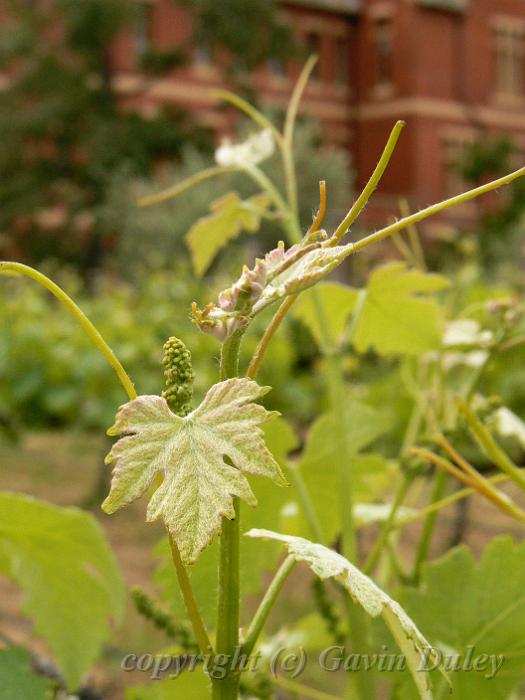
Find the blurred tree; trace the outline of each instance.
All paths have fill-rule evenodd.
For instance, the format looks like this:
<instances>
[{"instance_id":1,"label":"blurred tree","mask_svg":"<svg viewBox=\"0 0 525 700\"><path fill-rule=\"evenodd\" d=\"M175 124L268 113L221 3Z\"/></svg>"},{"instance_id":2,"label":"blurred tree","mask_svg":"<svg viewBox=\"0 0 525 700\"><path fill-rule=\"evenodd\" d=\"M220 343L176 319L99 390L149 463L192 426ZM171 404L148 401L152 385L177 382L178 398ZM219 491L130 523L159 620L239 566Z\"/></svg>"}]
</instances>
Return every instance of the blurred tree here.
<instances>
[{"instance_id":1,"label":"blurred tree","mask_svg":"<svg viewBox=\"0 0 525 700\"><path fill-rule=\"evenodd\" d=\"M120 227L105 214L115 181L151 176L157 160L179 161L188 143L206 152L211 143L210 135L179 109L165 107L154 116L121 110L113 88L110 49L114 37L128 24L135 21L140 8L135 0L2 0L6 16L0 31L0 72L5 81L0 108L0 125L4 142L0 157L0 253L36 261L53 255L77 264L87 272L101 265L105 250L111 247ZM172 0L195 13L195 40L227 51L236 67L253 68L267 57L288 49L287 32L276 19L274 2L266 0L227 0L223 2ZM168 51L148 50L141 57L142 69L158 75L183 61L187 47L181 46ZM257 26L259 31L246 33L246 26Z\"/></svg>"},{"instance_id":2,"label":"blurred tree","mask_svg":"<svg viewBox=\"0 0 525 700\"><path fill-rule=\"evenodd\" d=\"M279 19L276 0L220 0L175 0L180 4L191 9L196 19L194 39L201 45L207 47L211 50L225 48L232 59L229 64L230 73L242 80L244 72L253 70L270 57L278 61L288 59L295 51L295 45L289 27Z\"/></svg>"},{"instance_id":3,"label":"blurred tree","mask_svg":"<svg viewBox=\"0 0 525 700\"><path fill-rule=\"evenodd\" d=\"M522 245L525 226L525 181L518 179L496 197L489 199L487 207L483 210L478 226L477 236L480 259L487 269L492 269L494 264L506 260L515 260L515 254L523 256L525 250L516 249L518 245ZM454 166L464 180L478 186L490 179L502 176L519 166L523 165L523 154L509 136L501 136L477 141L467 147L463 156Z\"/></svg>"}]
</instances>

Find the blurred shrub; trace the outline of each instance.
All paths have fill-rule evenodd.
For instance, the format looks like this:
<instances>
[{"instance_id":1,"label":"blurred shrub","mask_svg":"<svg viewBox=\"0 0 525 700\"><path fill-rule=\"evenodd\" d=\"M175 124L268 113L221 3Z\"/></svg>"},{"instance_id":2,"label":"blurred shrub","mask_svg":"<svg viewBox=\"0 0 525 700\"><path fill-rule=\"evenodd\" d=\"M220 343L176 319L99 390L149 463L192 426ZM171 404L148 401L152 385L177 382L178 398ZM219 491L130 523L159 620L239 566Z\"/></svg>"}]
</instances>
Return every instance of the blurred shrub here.
<instances>
[{"instance_id":1,"label":"blurred shrub","mask_svg":"<svg viewBox=\"0 0 525 700\"><path fill-rule=\"evenodd\" d=\"M122 171L113 177L106 203L99 213L105 228L114 230L117 241L112 261L118 272L128 278L146 268L173 264L186 256L185 235L197 219L207 214L210 203L233 189L245 198L259 191L252 181L243 174L229 174L205 181L185 192L183 196L152 207L141 209L135 205L139 195L166 188L183 180L213 164L209 158L194 149L186 149L182 165L165 169L157 182L133 180L130 172ZM326 180L328 193L328 210L325 225L333 224L351 204L353 176L348 153L342 149L323 145L321 130L310 121L305 121L297 128L295 140L295 155L299 176L298 187L301 224L306 230L318 205L320 179ZM253 248L253 255L271 248L282 236L282 229L270 221L264 221L259 232L248 239ZM275 155L262 165L268 175L282 188L283 178L279 156ZM242 237L237 245L230 246L226 254L217 258L216 267L226 271L231 270L232 251L244 245L247 239ZM243 257L234 255L235 274Z\"/></svg>"},{"instance_id":2,"label":"blurred shrub","mask_svg":"<svg viewBox=\"0 0 525 700\"><path fill-rule=\"evenodd\" d=\"M22 427L77 427L85 429L106 429L113 421L116 408L126 400L123 390L105 359L93 345L79 325L58 302L43 290L25 279L2 278L0 293L0 415ZM50 273L77 301L118 356L135 383L139 393L158 393L163 389L162 344L171 334L182 337L192 351L196 373L196 399L200 398L209 385L218 380L218 344L212 337L200 333L189 319L191 300L206 302L216 290L197 286L184 263L178 263L173 271L153 270L135 286L107 275L97 278L92 295L85 294L78 276L72 272ZM291 413L299 420L306 420L314 409L308 369L292 377L292 370L304 353L304 337L300 344L284 334L273 343L266 367L259 379L282 388L269 394L268 406ZM254 350L257 338L255 333L244 345L244 362Z\"/></svg>"}]
</instances>

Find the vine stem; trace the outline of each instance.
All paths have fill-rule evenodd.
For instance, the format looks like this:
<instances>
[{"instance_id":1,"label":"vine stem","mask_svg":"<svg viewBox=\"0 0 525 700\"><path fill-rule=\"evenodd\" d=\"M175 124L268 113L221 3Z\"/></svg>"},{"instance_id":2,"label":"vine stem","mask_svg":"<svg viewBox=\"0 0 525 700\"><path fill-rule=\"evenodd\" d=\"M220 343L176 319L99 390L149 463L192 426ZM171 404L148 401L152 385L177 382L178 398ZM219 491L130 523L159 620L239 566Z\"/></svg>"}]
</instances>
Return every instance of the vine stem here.
<instances>
[{"instance_id":1,"label":"vine stem","mask_svg":"<svg viewBox=\"0 0 525 700\"><path fill-rule=\"evenodd\" d=\"M404 121L399 120L394 126L380 158L367 184L352 207L336 229L330 241L330 246L335 246L346 233L350 227L355 221L366 205L371 196L377 187L389 163L401 133L405 125Z\"/></svg>"},{"instance_id":2,"label":"vine stem","mask_svg":"<svg viewBox=\"0 0 525 700\"><path fill-rule=\"evenodd\" d=\"M286 115L283 133L282 151L287 197L291 214L296 225L299 237L300 237L300 227L298 219L298 197L293 150L293 142L295 125L300 102L311 74L318 60L318 56L312 55L306 62L302 70L292 93Z\"/></svg>"},{"instance_id":3,"label":"vine stem","mask_svg":"<svg viewBox=\"0 0 525 700\"><path fill-rule=\"evenodd\" d=\"M466 192L430 206L416 213L402 219L389 226L359 240L354 243L353 254L370 245L382 240L393 234L417 223L427 218L447 209L469 201L477 197L506 185L515 180L525 175L525 166L516 171L496 180Z\"/></svg>"},{"instance_id":4,"label":"vine stem","mask_svg":"<svg viewBox=\"0 0 525 700\"><path fill-rule=\"evenodd\" d=\"M295 565L296 562L293 556L288 556L283 562L274 577L266 591L264 596L254 616L248 630L244 644L242 646L241 653L249 657L253 650L262 631L269 614L284 584Z\"/></svg>"},{"instance_id":5,"label":"vine stem","mask_svg":"<svg viewBox=\"0 0 525 700\"><path fill-rule=\"evenodd\" d=\"M137 203L139 207L146 207L165 202L178 196L194 186L202 182L226 173L240 170L235 166L213 166L203 170L188 178L160 192L144 196L139 199Z\"/></svg>"},{"instance_id":6,"label":"vine stem","mask_svg":"<svg viewBox=\"0 0 525 700\"><path fill-rule=\"evenodd\" d=\"M169 541L174 565L176 572L179 585L184 601L200 651L204 655L214 653L204 624L197 607L190 581L185 567L182 561L178 547L175 541L169 533Z\"/></svg>"},{"instance_id":7,"label":"vine stem","mask_svg":"<svg viewBox=\"0 0 525 700\"><path fill-rule=\"evenodd\" d=\"M137 395L133 382L116 356L97 329L80 308L64 290L44 274L27 265L21 263L2 261L0 265L0 274L13 273L23 275L32 279L40 284L53 294L67 309L76 319L90 338L107 360L115 372L130 400L136 399Z\"/></svg>"},{"instance_id":8,"label":"vine stem","mask_svg":"<svg viewBox=\"0 0 525 700\"><path fill-rule=\"evenodd\" d=\"M217 616L216 653L227 657L232 661L239 646L240 572L240 560L239 556L240 544L240 504L238 496L233 498L235 517L231 520L223 516L220 538L220 547L218 585L218 609ZM223 343L221 352L220 379L224 380L238 375L239 351L244 329L239 329ZM212 680L212 700L237 700L239 688L239 671L229 667L224 678Z\"/></svg>"},{"instance_id":9,"label":"vine stem","mask_svg":"<svg viewBox=\"0 0 525 700\"><path fill-rule=\"evenodd\" d=\"M297 299L297 295L290 295L282 302L277 311L272 318L257 346L256 350L247 369L246 376L254 380L256 376L265 354L272 339L282 323L289 310Z\"/></svg>"},{"instance_id":10,"label":"vine stem","mask_svg":"<svg viewBox=\"0 0 525 700\"><path fill-rule=\"evenodd\" d=\"M384 548L388 541L388 537L394 526L396 513L403 502L410 486L411 480L408 476L404 475L387 518L384 523L363 568L364 574L370 574L375 567Z\"/></svg>"}]
</instances>

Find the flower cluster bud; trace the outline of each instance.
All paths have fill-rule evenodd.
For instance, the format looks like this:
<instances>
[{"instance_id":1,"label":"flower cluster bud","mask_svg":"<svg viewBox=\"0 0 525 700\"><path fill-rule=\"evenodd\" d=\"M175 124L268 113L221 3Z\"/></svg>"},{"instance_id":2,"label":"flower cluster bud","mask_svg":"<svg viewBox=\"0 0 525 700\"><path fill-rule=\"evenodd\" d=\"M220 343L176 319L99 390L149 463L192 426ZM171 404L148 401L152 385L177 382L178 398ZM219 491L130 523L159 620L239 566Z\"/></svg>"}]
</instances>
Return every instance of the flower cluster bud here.
<instances>
[{"instance_id":1,"label":"flower cluster bud","mask_svg":"<svg viewBox=\"0 0 525 700\"><path fill-rule=\"evenodd\" d=\"M194 376L192 365L191 353L182 341L175 337L170 337L164 345L164 356L162 362L164 366L164 374L166 382L166 388L161 394L166 400L171 410L178 415L183 416L187 415L191 410L189 405L192 397Z\"/></svg>"}]
</instances>

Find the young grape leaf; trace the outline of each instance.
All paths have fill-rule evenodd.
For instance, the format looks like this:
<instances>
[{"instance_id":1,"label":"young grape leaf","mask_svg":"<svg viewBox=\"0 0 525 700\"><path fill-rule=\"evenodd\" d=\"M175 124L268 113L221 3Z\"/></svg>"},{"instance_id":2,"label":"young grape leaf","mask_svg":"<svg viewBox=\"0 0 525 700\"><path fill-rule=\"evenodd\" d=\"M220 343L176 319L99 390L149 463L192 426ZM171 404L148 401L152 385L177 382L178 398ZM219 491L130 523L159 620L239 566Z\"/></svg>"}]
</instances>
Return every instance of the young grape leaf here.
<instances>
[{"instance_id":1,"label":"young grape leaf","mask_svg":"<svg viewBox=\"0 0 525 700\"><path fill-rule=\"evenodd\" d=\"M319 345L323 346L323 335L316 309L316 303L312 293L317 294L323 308L329 309L326 320L327 329L331 341L337 343L342 335L349 316L355 308L359 292L351 287L335 282L322 282L316 285L315 290L309 290L302 294L292 308L292 314L301 320L309 329Z\"/></svg>"},{"instance_id":2,"label":"young grape leaf","mask_svg":"<svg viewBox=\"0 0 525 700\"><path fill-rule=\"evenodd\" d=\"M233 497L238 496L254 507L258 503L243 473L265 476L282 486L286 483L279 466L266 447L261 426L276 414L253 402L269 391L269 387L261 387L253 380L233 378L211 386L201 405L183 418L171 412L164 398L157 396L141 396L119 408L114 426L107 433L111 435L124 435L113 447L106 459L106 463L115 463L110 493L101 507L108 513L112 513L142 495L160 474L164 479L150 499L147 511L148 523L161 518L177 543L183 562L192 564L220 530L222 517L234 518Z\"/></svg>"},{"instance_id":3,"label":"young grape leaf","mask_svg":"<svg viewBox=\"0 0 525 700\"><path fill-rule=\"evenodd\" d=\"M195 272L199 277L204 274L219 251L223 247L230 241L238 237L243 230L253 234L259 229L262 213L270 206L270 200L268 196L261 194L255 195L246 200L241 200L236 192L231 192L210 204L211 214L196 221L186 235L186 241L190 249Z\"/></svg>"},{"instance_id":4,"label":"young grape leaf","mask_svg":"<svg viewBox=\"0 0 525 700\"><path fill-rule=\"evenodd\" d=\"M302 538L288 536L266 530L252 530L246 534L250 537L277 540L285 543L290 554L297 562L306 562L317 576L322 579L335 578L345 587L354 601L373 617L381 616L404 654L418 691L422 700L433 700L428 674L418 670L422 662L433 656L433 649L412 620L398 603L391 598L368 577L341 555L326 547Z\"/></svg>"},{"instance_id":5,"label":"young grape leaf","mask_svg":"<svg viewBox=\"0 0 525 700\"><path fill-rule=\"evenodd\" d=\"M260 297L253 307L255 314L275 301L285 296L298 293L311 287L326 276L352 254L354 248L353 243L341 246L315 248L306 253L295 262L274 277L265 287Z\"/></svg>"},{"instance_id":6,"label":"young grape leaf","mask_svg":"<svg viewBox=\"0 0 525 700\"><path fill-rule=\"evenodd\" d=\"M332 412L321 415L315 422L309 432L304 452L297 464L310 493L315 495L314 508L327 541L332 541L339 531L341 521L340 506L339 468L341 464L341 459L345 459L344 467L350 475L353 497L362 500L372 500L379 495L384 486L385 475L393 476L386 461L379 455L369 455L357 456L359 452L367 447L390 428L388 417L363 403L349 398L345 402L344 415L338 417ZM339 429L341 420L345 429Z\"/></svg>"},{"instance_id":7,"label":"young grape leaf","mask_svg":"<svg viewBox=\"0 0 525 700\"><path fill-rule=\"evenodd\" d=\"M217 542L213 542L202 554L199 559L188 571L201 614L211 629L216 623L217 580L218 550ZM240 545L241 549L240 566L241 594L243 598L259 593L264 572L272 568L281 548L276 543L275 552L268 552L266 548L253 547L251 542L242 538ZM288 490L275 488L272 482L261 478L256 489L258 504L257 509L241 508L241 527L243 531L255 527L275 527L275 517L289 497ZM166 537L156 546L155 553L159 561L155 574L155 581L162 599L173 611L176 616L184 618L187 614L175 573L168 541ZM286 455L297 446L297 438L288 424L281 417L263 425L266 445L279 464L284 468Z\"/></svg>"},{"instance_id":8,"label":"young grape leaf","mask_svg":"<svg viewBox=\"0 0 525 700\"><path fill-rule=\"evenodd\" d=\"M525 543L515 544L510 536L496 537L489 543L478 562L464 545L456 548L441 558L424 565L420 589L404 589L401 594L401 601L408 612L417 619L423 632L433 644L449 656L459 655L463 668L450 674L456 697L466 700L507 700L525 675L525 654L522 631L525 627ZM485 662L477 671L473 664L484 657Z\"/></svg>"},{"instance_id":9,"label":"young grape leaf","mask_svg":"<svg viewBox=\"0 0 525 700\"><path fill-rule=\"evenodd\" d=\"M37 700L50 700L51 694L51 681L36 674L31 665L31 654L28 650L18 647L11 647L0 650L0 677L2 681L0 685L0 700L22 700L26 699Z\"/></svg>"},{"instance_id":10,"label":"young grape leaf","mask_svg":"<svg viewBox=\"0 0 525 700\"><path fill-rule=\"evenodd\" d=\"M431 294L445 289L450 283L444 277L434 274L429 274L414 270L407 270L405 263L393 263L376 268L372 274L367 285L365 301L352 339L358 352L365 352L373 349L382 355L397 354L416 355L439 347L443 333L443 320L441 310L435 299L429 298Z\"/></svg>"},{"instance_id":11,"label":"young grape leaf","mask_svg":"<svg viewBox=\"0 0 525 700\"><path fill-rule=\"evenodd\" d=\"M116 562L101 528L92 516L74 508L61 508L20 494L0 493L0 572L15 581L26 594L24 609L34 622L36 631L46 639L61 668L69 688L77 687L83 674L94 661L109 633L109 616L120 620L123 611L124 599L123 583Z\"/></svg>"}]
</instances>

